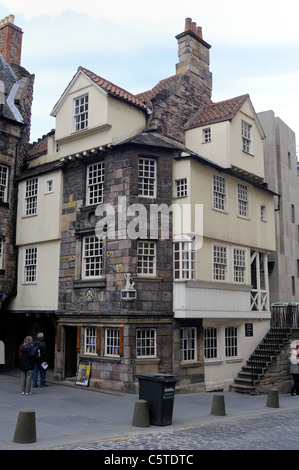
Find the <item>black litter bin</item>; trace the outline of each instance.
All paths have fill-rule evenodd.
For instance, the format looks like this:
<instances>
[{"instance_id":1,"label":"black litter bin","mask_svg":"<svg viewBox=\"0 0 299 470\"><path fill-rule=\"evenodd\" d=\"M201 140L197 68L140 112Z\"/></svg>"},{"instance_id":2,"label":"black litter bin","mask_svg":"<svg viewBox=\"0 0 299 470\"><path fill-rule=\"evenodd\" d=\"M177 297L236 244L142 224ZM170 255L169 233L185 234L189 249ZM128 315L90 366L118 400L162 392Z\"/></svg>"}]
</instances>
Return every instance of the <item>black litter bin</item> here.
<instances>
[{"instance_id":1,"label":"black litter bin","mask_svg":"<svg viewBox=\"0 0 299 470\"><path fill-rule=\"evenodd\" d=\"M149 412L150 424L161 426L170 425L172 422L173 407L175 390L175 385L177 381L177 378L169 374L155 374L147 373L145 374L136 375L139 381L139 399L147 400Z\"/></svg>"}]
</instances>

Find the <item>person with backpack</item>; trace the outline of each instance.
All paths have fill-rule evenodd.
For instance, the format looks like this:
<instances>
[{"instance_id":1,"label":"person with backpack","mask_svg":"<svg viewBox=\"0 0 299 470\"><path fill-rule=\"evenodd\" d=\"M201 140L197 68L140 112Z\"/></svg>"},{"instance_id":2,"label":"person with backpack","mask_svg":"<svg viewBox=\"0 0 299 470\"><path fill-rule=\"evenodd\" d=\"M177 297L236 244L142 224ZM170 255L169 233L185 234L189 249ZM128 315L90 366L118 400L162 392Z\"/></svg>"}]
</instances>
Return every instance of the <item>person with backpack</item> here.
<instances>
[{"instance_id":1,"label":"person with backpack","mask_svg":"<svg viewBox=\"0 0 299 470\"><path fill-rule=\"evenodd\" d=\"M33 387L37 387L38 377L38 373L40 373L40 386L42 387L46 386L45 381L46 381L46 377L47 359L46 344L44 340L44 333L37 333L37 340L34 344L35 354L35 359L33 379Z\"/></svg>"},{"instance_id":2,"label":"person with backpack","mask_svg":"<svg viewBox=\"0 0 299 470\"><path fill-rule=\"evenodd\" d=\"M35 361L35 351L32 345L33 341L31 336L27 336L22 344L19 349L19 364L21 372L21 387L23 395L30 395L31 391L33 376L34 365Z\"/></svg>"}]
</instances>

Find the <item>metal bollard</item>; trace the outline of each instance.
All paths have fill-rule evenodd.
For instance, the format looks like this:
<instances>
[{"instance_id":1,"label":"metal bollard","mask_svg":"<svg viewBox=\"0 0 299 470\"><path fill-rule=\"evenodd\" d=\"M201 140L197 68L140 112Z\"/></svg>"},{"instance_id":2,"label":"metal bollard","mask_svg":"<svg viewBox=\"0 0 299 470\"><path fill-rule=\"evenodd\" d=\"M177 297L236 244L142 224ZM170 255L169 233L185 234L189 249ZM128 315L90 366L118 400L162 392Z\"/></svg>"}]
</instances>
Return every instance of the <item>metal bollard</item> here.
<instances>
[{"instance_id":1,"label":"metal bollard","mask_svg":"<svg viewBox=\"0 0 299 470\"><path fill-rule=\"evenodd\" d=\"M132 423L133 426L142 427L146 427L150 426L150 420L149 415L148 404L146 400L139 400L135 403L134 412Z\"/></svg>"},{"instance_id":2,"label":"metal bollard","mask_svg":"<svg viewBox=\"0 0 299 470\"><path fill-rule=\"evenodd\" d=\"M35 411L30 409L24 409L19 411L18 418L15 430L13 441L17 443L23 443L23 444L36 442L36 430L35 415Z\"/></svg>"},{"instance_id":3,"label":"metal bollard","mask_svg":"<svg viewBox=\"0 0 299 470\"><path fill-rule=\"evenodd\" d=\"M225 409L224 396L222 395L214 395L211 409L211 413L212 415L221 416L225 416L226 414Z\"/></svg>"},{"instance_id":4,"label":"metal bollard","mask_svg":"<svg viewBox=\"0 0 299 470\"><path fill-rule=\"evenodd\" d=\"M275 408L279 408L279 403L278 390L276 389L271 389L270 391L269 389L268 396L266 406L269 407Z\"/></svg>"}]
</instances>

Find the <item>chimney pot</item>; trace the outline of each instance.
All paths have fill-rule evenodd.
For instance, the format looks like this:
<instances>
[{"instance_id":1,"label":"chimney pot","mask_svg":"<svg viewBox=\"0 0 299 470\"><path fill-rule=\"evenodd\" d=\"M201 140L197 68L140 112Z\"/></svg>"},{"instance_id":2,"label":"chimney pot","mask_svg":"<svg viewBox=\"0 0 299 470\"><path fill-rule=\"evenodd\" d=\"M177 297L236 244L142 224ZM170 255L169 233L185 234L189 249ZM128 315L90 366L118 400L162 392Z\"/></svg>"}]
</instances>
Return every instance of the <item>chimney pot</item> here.
<instances>
[{"instance_id":1,"label":"chimney pot","mask_svg":"<svg viewBox=\"0 0 299 470\"><path fill-rule=\"evenodd\" d=\"M185 21L185 31L191 30L191 26L192 20L191 18L186 18Z\"/></svg>"},{"instance_id":2,"label":"chimney pot","mask_svg":"<svg viewBox=\"0 0 299 470\"><path fill-rule=\"evenodd\" d=\"M196 34L196 22L192 22L191 24L191 28L192 32Z\"/></svg>"},{"instance_id":3,"label":"chimney pot","mask_svg":"<svg viewBox=\"0 0 299 470\"><path fill-rule=\"evenodd\" d=\"M202 26L201 28L200 26L196 28L196 33L201 39L202 37Z\"/></svg>"}]
</instances>

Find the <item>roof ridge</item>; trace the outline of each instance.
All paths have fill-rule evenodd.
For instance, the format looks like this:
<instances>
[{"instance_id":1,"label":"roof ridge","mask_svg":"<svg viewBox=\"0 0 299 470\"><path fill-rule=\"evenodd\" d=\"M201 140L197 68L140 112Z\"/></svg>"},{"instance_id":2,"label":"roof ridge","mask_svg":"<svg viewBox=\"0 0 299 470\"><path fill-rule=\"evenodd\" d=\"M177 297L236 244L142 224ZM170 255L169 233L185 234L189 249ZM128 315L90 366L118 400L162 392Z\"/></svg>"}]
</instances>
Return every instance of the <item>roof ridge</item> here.
<instances>
[{"instance_id":1,"label":"roof ridge","mask_svg":"<svg viewBox=\"0 0 299 470\"><path fill-rule=\"evenodd\" d=\"M80 66L77 71L81 71L84 73L96 84L105 90L109 94L116 97L128 102L140 108L145 109L147 108L147 104L136 95L119 86L95 73L84 67Z\"/></svg>"},{"instance_id":2,"label":"roof ridge","mask_svg":"<svg viewBox=\"0 0 299 470\"><path fill-rule=\"evenodd\" d=\"M250 98L249 94L245 94L235 97L231 98L217 102L211 103L204 105L198 114L189 120L184 129L190 129L196 127L210 124L226 120L230 120L234 117L246 100Z\"/></svg>"}]
</instances>

